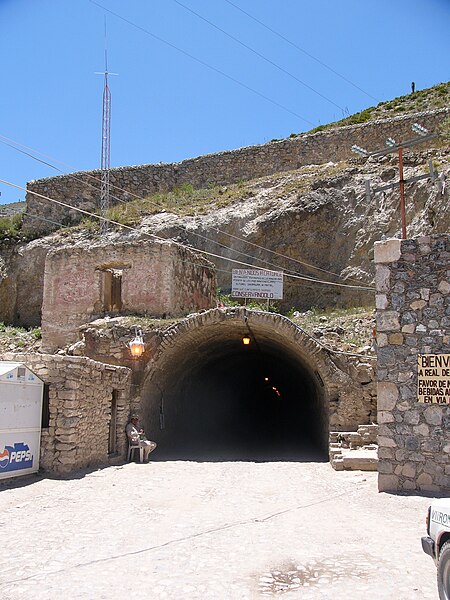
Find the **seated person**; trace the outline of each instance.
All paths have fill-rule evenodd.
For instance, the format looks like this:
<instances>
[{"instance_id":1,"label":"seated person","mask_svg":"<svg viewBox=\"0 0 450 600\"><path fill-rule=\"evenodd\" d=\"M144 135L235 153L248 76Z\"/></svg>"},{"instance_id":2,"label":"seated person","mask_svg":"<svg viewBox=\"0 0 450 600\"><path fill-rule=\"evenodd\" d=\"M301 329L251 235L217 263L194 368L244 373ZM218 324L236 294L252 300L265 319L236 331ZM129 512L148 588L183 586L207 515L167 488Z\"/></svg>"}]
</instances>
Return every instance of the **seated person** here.
<instances>
[{"instance_id":1,"label":"seated person","mask_svg":"<svg viewBox=\"0 0 450 600\"><path fill-rule=\"evenodd\" d=\"M154 442L147 439L145 435L144 431L139 425L139 421L137 415L132 415L130 421L126 427L126 433L130 444L142 447L144 451L144 462L149 462L149 454L156 448L157 444Z\"/></svg>"}]
</instances>

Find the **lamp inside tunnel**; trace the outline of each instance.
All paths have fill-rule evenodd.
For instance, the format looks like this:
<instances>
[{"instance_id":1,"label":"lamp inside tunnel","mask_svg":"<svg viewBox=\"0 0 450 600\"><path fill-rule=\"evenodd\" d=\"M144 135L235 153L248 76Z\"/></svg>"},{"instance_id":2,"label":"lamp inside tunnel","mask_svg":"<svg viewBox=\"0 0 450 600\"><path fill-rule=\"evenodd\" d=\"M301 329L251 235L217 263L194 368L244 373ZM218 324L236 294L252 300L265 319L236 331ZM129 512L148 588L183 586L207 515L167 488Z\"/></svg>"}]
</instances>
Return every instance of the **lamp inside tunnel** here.
<instances>
[{"instance_id":1,"label":"lamp inside tunnel","mask_svg":"<svg viewBox=\"0 0 450 600\"><path fill-rule=\"evenodd\" d=\"M244 346L237 334L223 336L223 330L202 343L198 343L188 352L182 348L172 354L164 369L158 369L158 386L164 389L165 429L155 432L158 449L153 460L181 459L186 460L244 460L261 461L294 460L328 460L328 412L324 405L323 388L310 367L295 355L294 351L268 340L255 330L257 343ZM148 388L143 390L143 401L146 406L146 430L152 430L152 423L159 423L159 391L152 392L153 383L149 382Z\"/></svg>"}]
</instances>

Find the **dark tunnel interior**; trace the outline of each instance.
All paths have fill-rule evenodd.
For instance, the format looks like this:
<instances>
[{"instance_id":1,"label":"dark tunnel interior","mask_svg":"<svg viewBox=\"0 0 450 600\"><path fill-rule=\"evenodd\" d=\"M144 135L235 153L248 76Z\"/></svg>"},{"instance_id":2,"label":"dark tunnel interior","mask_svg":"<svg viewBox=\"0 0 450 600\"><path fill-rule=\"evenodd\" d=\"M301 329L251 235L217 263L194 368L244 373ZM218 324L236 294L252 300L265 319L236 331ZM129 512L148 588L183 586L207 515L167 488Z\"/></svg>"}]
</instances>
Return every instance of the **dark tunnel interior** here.
<instances>
[{"instance_id":1,"label":"dark tunnel interior","mask_svg":"<svg viewBox=\"0 0 450 600\"><path fill-rule=\"evenodd\" d=\"M202 352L203 360L192 359L190 368L173 369L166 386L159 386L159 394L154 394L150 419L150 434L159 445L151 460L246 461L328 461L328 414L324 406L323 395L319 380L297 359L277 348L247 348L241 346L216 353L211 347L207 354Z\"/></svg>"}]
</instances>

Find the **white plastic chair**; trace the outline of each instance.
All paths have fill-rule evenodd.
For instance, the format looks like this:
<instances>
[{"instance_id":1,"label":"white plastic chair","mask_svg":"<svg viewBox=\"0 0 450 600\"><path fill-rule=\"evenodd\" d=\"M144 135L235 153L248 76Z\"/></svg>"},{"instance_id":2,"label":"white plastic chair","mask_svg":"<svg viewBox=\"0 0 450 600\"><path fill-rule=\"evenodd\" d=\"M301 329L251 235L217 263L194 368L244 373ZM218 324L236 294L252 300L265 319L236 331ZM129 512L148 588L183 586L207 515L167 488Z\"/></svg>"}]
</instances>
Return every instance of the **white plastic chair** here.
<instances>
[{"instance_id":1,"label":"white plastic chair","mask_svg":"<svg viewBox=\"0 0 450 600\"><path fill-rule=\"evenodd\" d=\"M129 442L127 460L129 463L133 455L134 458L134 456L133 452L136 450L139 450L139 463L143 463L144 454L144 450L143 446L141 446L139 442L137 443Z\"/></svg>"}]
</instances>

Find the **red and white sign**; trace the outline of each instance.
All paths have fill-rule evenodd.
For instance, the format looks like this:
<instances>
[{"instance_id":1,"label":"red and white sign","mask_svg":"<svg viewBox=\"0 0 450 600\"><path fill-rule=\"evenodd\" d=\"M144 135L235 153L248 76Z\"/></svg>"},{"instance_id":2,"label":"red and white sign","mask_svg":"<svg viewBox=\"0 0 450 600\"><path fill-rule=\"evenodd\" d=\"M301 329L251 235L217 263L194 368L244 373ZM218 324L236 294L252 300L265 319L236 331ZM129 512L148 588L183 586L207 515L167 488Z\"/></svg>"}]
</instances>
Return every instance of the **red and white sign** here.
<instances>
[{"instance_id":1,"label":"red and white sign","mask_svg":"<svg viewBox=\"0 0 450 600\"><path fill-rule=\"evenodd\" d=\"M232 269L232 291L231 296L236 297L268 300L283 299L283 272L255 269Z\"/></svg>"}]
</instances>

